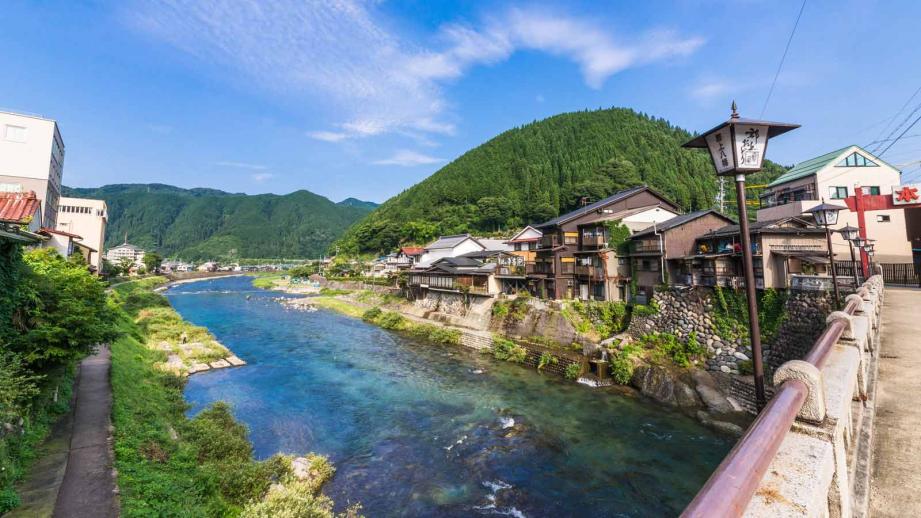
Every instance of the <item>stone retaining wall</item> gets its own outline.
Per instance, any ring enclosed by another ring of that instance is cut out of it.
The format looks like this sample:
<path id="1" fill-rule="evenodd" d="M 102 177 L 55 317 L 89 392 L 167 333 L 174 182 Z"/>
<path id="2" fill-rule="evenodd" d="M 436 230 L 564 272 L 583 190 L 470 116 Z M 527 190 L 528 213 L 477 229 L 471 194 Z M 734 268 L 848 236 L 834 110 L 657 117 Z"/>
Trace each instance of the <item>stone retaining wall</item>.
<path id="1" fill-rule="evenodd" d="M 825 322 L 826 316 L 832 312 L 832 296 L 825 291 L 791 291 L 785 305 L 785 319 L 781 324 L 774 342 L 770 347 L 765 349 L 765 359 L 766 371 L 768 375 L 785 362 L 794 359 L 800 359 L 804 357 L 826 326 Z"/>

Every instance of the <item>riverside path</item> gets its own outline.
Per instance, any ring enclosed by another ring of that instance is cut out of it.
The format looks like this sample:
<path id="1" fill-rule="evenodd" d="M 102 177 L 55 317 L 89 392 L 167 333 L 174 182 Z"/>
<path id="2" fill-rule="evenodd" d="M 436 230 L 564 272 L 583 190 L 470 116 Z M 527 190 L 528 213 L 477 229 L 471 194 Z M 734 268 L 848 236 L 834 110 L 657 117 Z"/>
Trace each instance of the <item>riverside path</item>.
<path id="1" fill-rule="evenodd" d="M 897 288 L 886 288 L 886 294 L 882 316 L 882 343 L 880 352 L 873 445 L 873 467 L 871 483 L 870 517 L 921 517 L 921 398 L 921 289 Z"/>

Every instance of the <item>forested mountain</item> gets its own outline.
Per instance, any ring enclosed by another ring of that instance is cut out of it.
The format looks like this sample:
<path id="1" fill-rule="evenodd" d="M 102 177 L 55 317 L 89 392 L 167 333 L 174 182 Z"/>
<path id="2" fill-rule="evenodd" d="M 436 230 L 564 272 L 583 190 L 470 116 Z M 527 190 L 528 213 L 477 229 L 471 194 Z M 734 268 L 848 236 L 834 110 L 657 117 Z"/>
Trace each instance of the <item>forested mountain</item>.
<path id="1" fill-rule="evenodd" d="M 350 229 L 337 244 L 349 252 L 379 252 L 389 250 L 402 243 L 424 243 L 438 235 L 466 232 L 491 232 L 543 221 L 577 207 L 582 197 L 598 200 L 624 188 L 645 183 L 664 193 L 688 211 L 715 206 L 718 182 L 706 151 L 680 148 L 693 135 L 664 121 L 623 107 L 562 114 L 510 130 L 469 151 L 418 184 L 387 201 Z M 767 164 L 765 171 L 749 178 L 752 184 L 764 183 L 780 174 L 784 169 L 776 164 Z M 733 200 L 734 185 L 730 179 L 726 184 L 727 198 Z M 728 205 L 735 213 L 734 201 Z"/>
<path id="2" fill-rule="evenodd" d="M 94 188 L 63 188 L 65 196 L 103 199 L 107 202 L 109 216 L 106 245 L 110 247 L 122 243 L 126 233 L 129 242 L 148 250 L 155 250 L 168 257 L 179 257 L 186 260 L 283 257 L 292 258 L 318 257 L 352 224 L 372 210 L 374 204 L 353 199 L 336 204 L 324 197 L 302 190 L 285 195 L 264 194 L 258 195 L 234 194 L 212 189 L 186 189 L 160 184 L 118 184 Z"/>

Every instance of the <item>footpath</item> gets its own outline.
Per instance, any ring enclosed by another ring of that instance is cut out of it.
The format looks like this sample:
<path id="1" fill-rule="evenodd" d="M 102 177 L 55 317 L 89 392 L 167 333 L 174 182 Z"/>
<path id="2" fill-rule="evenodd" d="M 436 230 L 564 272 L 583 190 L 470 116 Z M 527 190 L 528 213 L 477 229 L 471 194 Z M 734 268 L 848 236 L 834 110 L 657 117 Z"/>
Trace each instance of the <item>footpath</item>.
<path id="1" fill-rule="evenodd" d="M 9 518 L 42 517 L 81 518 L 85 517 L 106 518 L 119 516 L 110 437 L 110 423 L 112 399 L 111 386 L 109 381 L 110 351 L 104 346 L 81 362 L 74 390 L 74 409 L 54 426 L 50 437 L 41 447 L 39 459 L 33 467 L 27 479 L 20 488 L 22 505 L 5 516 Z"/>
<path id="2" fill-rule="evenodd" d="M 882 334 L 877 387 L 873 445 L 873 467 L 871 479 L 870 517 L 921 517 L 921 428 L 921 405 L 918 398 L 921 393 L 921 343 L 918 338 L 921 327 L 921 289 L 887 287 L 882 315 Z"/>

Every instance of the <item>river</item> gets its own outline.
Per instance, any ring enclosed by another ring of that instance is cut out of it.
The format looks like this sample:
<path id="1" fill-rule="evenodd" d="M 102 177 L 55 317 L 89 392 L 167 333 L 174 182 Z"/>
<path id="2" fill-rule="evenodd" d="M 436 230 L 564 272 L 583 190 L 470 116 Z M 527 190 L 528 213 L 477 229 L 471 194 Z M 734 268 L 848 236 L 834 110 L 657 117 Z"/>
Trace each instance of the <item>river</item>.
<path id="1" fill-rule="evenodd" d="M 216 400 L 229 401 L 237 418 L 248 426 L 258 459 L 280 452 L 298 454 L 312 451 L 329 456 L 338 471 L 324 490 L 341 510 L 350 502 L 362 502 L 365 516 L 457 516 L 502 515 L 535 517 L 586 516 L 670 516 L 679 514 L 733 444 L 731 439 L 716 434 L 687 417 L 644 400 L 621 388 L 593 389 L 457 347 L 431 345 L 329 311 L 304 312 L 283 307 L 276 299 L 280 294 L 252 288 L 250 277 L 234 277 L 174 286 L 165 293 L 182 317 L 206 328 L 249 365 L 195 374 L 184 390 L 193 415 Z"/>

